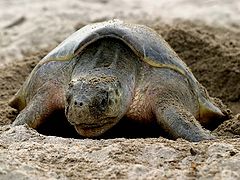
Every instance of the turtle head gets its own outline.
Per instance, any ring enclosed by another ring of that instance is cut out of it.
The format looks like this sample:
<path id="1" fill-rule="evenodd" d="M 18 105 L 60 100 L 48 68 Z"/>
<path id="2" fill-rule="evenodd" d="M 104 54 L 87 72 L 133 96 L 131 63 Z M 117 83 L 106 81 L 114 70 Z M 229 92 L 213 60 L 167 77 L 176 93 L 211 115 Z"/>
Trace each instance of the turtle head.
<path id="1" fill-rule="evenodd" d="M 122 117 L 126 111 L 126 107 L 124 103 L 124 93 L 121 84 L 117 78 L 112 76 L 93 76 L 89 77 L 81 77 L 75 80 L 73 80 L 69 83 L 65 98 L 65 113 L 68 120 L 71 124 L 75 126 L 76 131 L 81 135 L 87 137 L 92 137 L 101 135 L 117 123 Z"/>

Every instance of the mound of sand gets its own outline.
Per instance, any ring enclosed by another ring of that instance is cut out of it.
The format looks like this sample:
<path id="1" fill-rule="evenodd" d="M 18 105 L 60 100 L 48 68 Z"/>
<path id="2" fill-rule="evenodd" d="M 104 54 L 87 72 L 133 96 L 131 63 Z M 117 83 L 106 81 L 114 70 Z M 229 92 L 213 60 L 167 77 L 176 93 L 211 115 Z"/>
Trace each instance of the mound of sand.
<path id="1" fill-rule="evenodd" d="M 117 138 L 119 139 L 98 140 L 84 139 L 86 140 L 66 139 L 58 137 L 40 135 L 35 131 L 24 126 L 9 128 L 0 126 L 0 130 L 4 131 L 0 135 L 0 179 L 101 179 L 196 179 L 200 178 L 205 179 L 239 179 L 240 159 L 240 150 L 239 139 L 231 139 L 214 141 L 208 142 L 192 143 L 182 140 L 172 141 L 161 138 L 131 139 Z"/>

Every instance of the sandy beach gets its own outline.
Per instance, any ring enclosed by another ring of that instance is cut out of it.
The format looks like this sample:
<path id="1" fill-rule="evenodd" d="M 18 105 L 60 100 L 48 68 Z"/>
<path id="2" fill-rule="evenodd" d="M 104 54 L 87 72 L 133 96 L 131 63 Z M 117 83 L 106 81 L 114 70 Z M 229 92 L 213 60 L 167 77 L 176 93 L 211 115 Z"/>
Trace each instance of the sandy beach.
<path id="1" fill-rule="evenodd" d="M 88 1 L 76 0 L 70 1 L 62 0 L 56 1 L 40 0 L 0 0 L 0 7 L 0 142 L 0 179 L 240 179 L 240 173 L 240 23 L 240 0 L 205 0 L 201 1 L 181 0 L 166 1 L 120 0 L 92 0 Z M 137 127 L 129 128 L 127 124 L 121 124 L 106 135 L 97 139 L 84 139 L 78 136 L 62 115 L 53 115 L 48 123 L 36 131 L 26 126 L 12 127 L 11 124 L 19 112 L 8 106 L 7 102 L 18 90 L 37 63 L 49 52 L 67 37 L 75 31 L 89 23 L 98 22 L 116 18 L 121 19 L 127 22 L 144 24 L 156 30 L 170 45 L 186 63 L 200 83 L 207 88 L 209 93 L 219 105 L 223 112 L 228 115 L 228 119 L 212 132 L 219 137 L 215 140 L 193 143 L 180 139 L 174 141 L 149 132 L 156 130 L 149 127 Z M 131 128 L 131 133 L 124 133 Z"/>

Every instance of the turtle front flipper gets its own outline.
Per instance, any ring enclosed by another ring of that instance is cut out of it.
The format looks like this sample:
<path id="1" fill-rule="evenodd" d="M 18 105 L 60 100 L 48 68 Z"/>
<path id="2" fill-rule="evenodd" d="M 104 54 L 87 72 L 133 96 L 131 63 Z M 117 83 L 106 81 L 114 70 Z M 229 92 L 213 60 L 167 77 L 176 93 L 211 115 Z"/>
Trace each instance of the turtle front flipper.
<path id="1" fill-rule="evenodd" d="M 172 103 L 159 104 L 159 108 L 158 106 L 156 110 L 156 115 L 158 123 L 172 136 L 175 138 L 183 138 L 187 140 L 197 142 L 197 141 L 214 139 L 214 136 L 213 136 L 207 131 L 203 129 L 199 123 L 191 113 L 187 111 L 184 107 L 173 101 Z"/>
<path id="2" fill-rule="evenodd" d="M 46 119 L 53 111 L 64 108 L 64 100 L 59 92 L 59 88 L 58 90 L 57 87 L 53 88 L 54 87 L 45 84 L 44 86 L 40 88 L 37 94 L 33 97 L 31 101 L 27 103 L 27 105 L 19 114 L 13 123 L 13 126 L 16 126 L 26 124 L 31 127 L 36 128 L 46 120 Z"/>

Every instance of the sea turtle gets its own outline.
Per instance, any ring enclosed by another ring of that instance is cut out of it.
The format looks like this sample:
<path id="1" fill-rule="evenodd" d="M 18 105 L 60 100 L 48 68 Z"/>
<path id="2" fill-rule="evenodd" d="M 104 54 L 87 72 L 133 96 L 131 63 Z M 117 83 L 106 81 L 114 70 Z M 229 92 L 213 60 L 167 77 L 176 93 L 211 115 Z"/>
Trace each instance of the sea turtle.
<path id="1" fill-rule="evenodd" d="M 93 137 L 101 135 L 120 121 L 123 117 L 144 123 L 155 121 L 174 138 L 182 138 L 192 141 L 197 141 L 214 138 L 209 131 L 204 129 L 200 124 L 205 125 L 212 121 L 216 121 L 224 116 L 220 109 L 212 102 L 206 90 L 196 79 L 186 65 L 157 32 L 143 25 L 129 24 L 116 19 L 104 22 L 87 25 L 74 33 L 43 58 L 33 70 L 23 85 L 10 102 L 11 106 L 21 111 L 12 125 L 28 124 L 31 128 L 36 128 L 46 120 L 46 118 L 56 110 L 60 110 L 65 111 L 66 118 L 73 125 L 79 134 L 85 137 Z"/>

